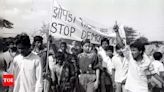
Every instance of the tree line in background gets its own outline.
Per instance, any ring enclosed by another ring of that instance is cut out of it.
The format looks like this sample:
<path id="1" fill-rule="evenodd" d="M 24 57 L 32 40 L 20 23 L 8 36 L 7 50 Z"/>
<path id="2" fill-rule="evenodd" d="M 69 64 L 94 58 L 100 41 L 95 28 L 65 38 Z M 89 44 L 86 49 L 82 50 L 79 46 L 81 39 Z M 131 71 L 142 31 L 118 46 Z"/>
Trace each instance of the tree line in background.
<path id="1" fill-rule="evenodd" d="M 135 40 L 136 40 L 137 36 L 138 38 L 137 30 L 136 30 L 131 27 L 125 26 L 124 28 L 126 36 L 126 40 L 127 44 L 129 44 Z M 45 38 L 49 29 L 49 24 L 43 23 L 43 24 L 39 30 L 38 31 L 37 29 L 33 35 L 38 35 L 45 36 Z M 8 20 L 1 18 L 0 19 L 0 27 L 3 28 L 13 28 L 13 26 L 14 24 Z M 163 42 L 161 41 L 153 41 L 149 42 L 149 40 L 145 37 L 141 36 L 143 37 L 139 37 L 142 39 L 142 42 L 148 44 L 148 43 L 153 44 L 163 44 Z M 56 40 L 58 43 L 59 39 L 58 39 L 53 39 Z M 39 32 L 36 32 L 37 31 Z"/>

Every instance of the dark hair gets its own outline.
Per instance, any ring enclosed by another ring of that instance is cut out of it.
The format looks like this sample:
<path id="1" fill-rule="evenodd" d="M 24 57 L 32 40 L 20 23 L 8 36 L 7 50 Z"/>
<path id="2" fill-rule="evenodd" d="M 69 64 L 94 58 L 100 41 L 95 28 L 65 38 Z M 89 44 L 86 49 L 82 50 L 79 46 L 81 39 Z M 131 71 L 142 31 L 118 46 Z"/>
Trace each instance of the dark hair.
<path id="1" fill-rule="evenodd" d="M 108 47 L 104 50 L 108 51 L 108 50 L 112 51 L 113 54 L 114 50 L 113 46 L 109 45 L 110 46 L 106 46 Z"/>
<path id="2" fill-rule="evenodd" d="M 63 45 L 67 46 L 67 43 L 63 41 L 63 42 L 60 43 L 60 47 L 63 43 Z"/>
<path id="3" fill-rule="evenodd" d="M 78 59 L 77 55 L 73 55 L 71 54 L 69 58 L 70 62 L 73 58 L 74 59 L 77 61 Z"/>
<path id="4" fill-rule="evenodd" d="M 163 56 L 161 52 L 155 52 L 153 55 L 154 59 L 157 60 L 161 60 L 161 59 Z"/>
<path id="5" fill-rule="evenodd" d="M 3 42 L 2 38 L 1 40 L 0 38 L 0 52 L 2 52 L 4 47 Z"/>
<path id="6" fill-rule="evenodd" d="M 120 50 L 121 48 L 122 47 L 118 44 L 116 44 L 115 48 L 116 50 Z"/>
<path id="7" fill-rule="evenodd" d="M 57 50 L 57 47 L 55 43 L 51 44 L 50 45 L 50 49 L 52 49 L 56 54 Z"/>
<path id="8" fill-rule="evenodd" d="M 81 43 L 82 47 L 85 43 L 90 43 L 90 39 L 86 39 L 82 41 Z"/>
<path id="9" fill-rule="evenodd" d="M 143 54 L 145 50 L 145 46 L 144 43 L 143 43 L 139 40 L 137 40 L 131 44 L 130 47 L 131 48 L 136 48 L 140 51 L 142 51 L 141 55 L 142 54 Z"/>
<path id="10" fill-rule="evenodd" d="M 10 37 L 6 39 L 6 43 L 8 47 L 10 44 L 15 44 L 15 39 L 12 37 Z"/>
<path id="11" fill-rule="evenodd" d="M 91 49 L 93 50 L 97 55 L 98 51 L 95 47 Z"/>
<path id="12" fill-rule="evenodd" d="M 109 40 L 107 38 L 103 38 L 101 41 L 101 46 L 103 42 L 107 42 L 108 46 L 109 44 Z"/>
<path id="13" fill-rule="evenodd" d="M 34 38 L 34 42 L 39 41 L 43 42 L 41 41 L 43 41 L 43 37 L 39 36 L 35 36 Z"/>
<path id="14" fill-rule="evenodd" d="M 55 58 L 59 60 L 64 61 L 65 59 L 65 57 L 64 53 L 60 52 L 58 52 L 55 54 Z"/>
<path id="15" fill-rule="evenodd" d="M 18 38 L 16 40 L 16 45 L 21 44 L 24 46 L 29 47 L 30 49 L 31 46 L 30 39 L 28 35 L 24 33 L 22 34 L 20 34 Z"/>
<path id="16" fill-rule="evenodd" d="M 75 46 L 74 48 L 73 46 L 71 49 L 72 52 L 72 50 L 76 50 Z"/>

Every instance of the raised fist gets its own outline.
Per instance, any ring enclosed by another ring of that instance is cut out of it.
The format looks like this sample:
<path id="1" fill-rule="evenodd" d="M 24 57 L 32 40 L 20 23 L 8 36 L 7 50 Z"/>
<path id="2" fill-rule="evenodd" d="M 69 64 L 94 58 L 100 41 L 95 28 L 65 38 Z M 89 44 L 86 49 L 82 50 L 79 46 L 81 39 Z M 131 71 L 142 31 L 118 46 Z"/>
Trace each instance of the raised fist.
<path id="1" fill-rule="evenodd" d="M 116 33 L 117 31 L 118 33 L 119 27 L 117 23 L 118 22 L 116 22 L 113 28 L 113 29 Z"/>

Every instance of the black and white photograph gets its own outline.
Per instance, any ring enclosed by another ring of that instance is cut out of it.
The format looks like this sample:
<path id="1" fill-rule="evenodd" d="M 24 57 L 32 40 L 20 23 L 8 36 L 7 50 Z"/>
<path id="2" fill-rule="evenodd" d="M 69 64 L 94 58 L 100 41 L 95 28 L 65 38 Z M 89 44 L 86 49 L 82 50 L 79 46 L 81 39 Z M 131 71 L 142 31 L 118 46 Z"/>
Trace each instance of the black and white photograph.
<path id="1" fill-rule="evenodd" d="M 0 0 L 0 92 L 164 92 L 164 0 Z"/>

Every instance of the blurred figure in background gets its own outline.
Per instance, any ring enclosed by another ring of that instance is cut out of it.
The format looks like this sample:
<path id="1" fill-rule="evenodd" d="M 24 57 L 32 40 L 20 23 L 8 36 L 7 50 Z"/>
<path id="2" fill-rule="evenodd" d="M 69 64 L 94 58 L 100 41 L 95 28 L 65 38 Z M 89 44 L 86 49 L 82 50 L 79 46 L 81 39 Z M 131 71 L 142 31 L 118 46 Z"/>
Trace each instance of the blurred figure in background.
<path id="1" fill-rule="evenodd" d="M 0 39 L 0 92 L 8 92 L 8 87 L 4 87 L 2 84 L 3 80 L 3 75 L 8 73 L 5 71 L 6 69 L 7 64 L 6 63 L 3 58 L 4 58 L 3 53 L 3 47 L 2 49 L 3 46 L 2 39 Z"/>
<path id="2" fill-rule="evenodd" d="M 3 58 L 7 65 L 6 67 L 6 71 L 9 71 L 10 72 L 9 68 L 13 61 L 13 60 L 17 53 L 17 47 L 16 49 L 15 39 L 10 37 L 9 37 L 7 41 L 7 45 L 8 49 L 5 53 L 4 51 L 3 55 L 4 57 Z"/>

